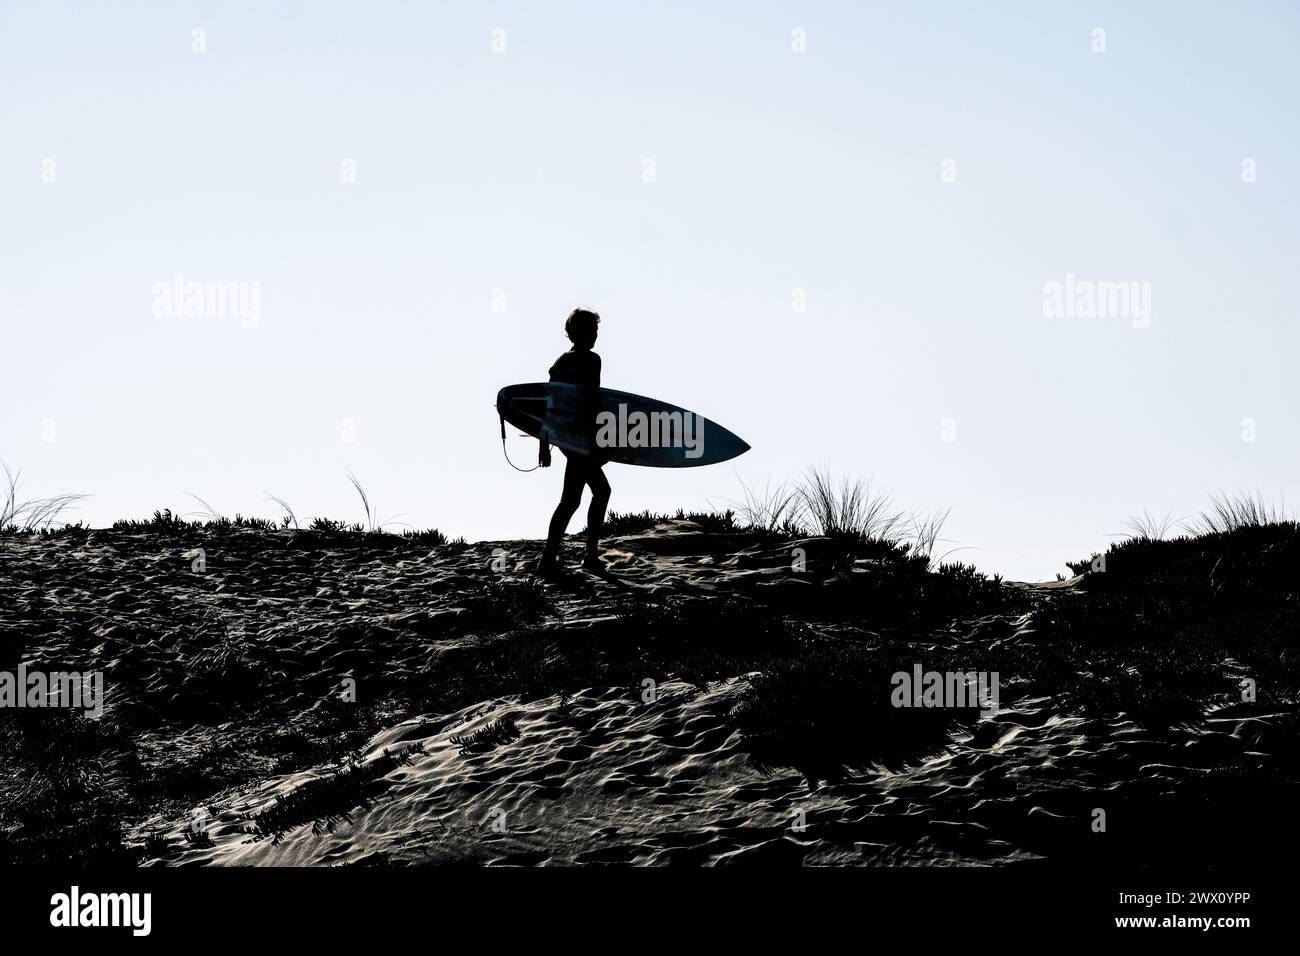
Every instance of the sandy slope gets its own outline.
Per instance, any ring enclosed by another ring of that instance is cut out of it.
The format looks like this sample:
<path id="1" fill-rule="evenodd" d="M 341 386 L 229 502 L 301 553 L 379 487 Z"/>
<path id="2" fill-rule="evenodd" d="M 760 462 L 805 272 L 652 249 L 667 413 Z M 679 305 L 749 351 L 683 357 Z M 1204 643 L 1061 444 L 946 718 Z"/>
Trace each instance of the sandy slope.
<path id="1" fill-rule="evenodd" d="M 891 768 L 866 768 L 820 784 L 790 767 L 759 765 L 730 716 L 749 683 L 742 672 L 713 683 L 667 679 L 649 701 L 640 686 L 587 686 L 566 696 L 502 694 L 451 710 L 406 716 L 395 703 L 371 710 L 378 724 L 355 740 L 355 786 L 321 787 L 338 776 L 341 763 L 293 746 L 350 676 L 362 702 L 385 701 L 457 655 L 477 654 L 485 631 L 473 597 L 495 581 L 523 582 L 537 546 L 520 541 L 431 548 L 390 542 L 312 542 L 292 532 L 228 531 L 130 535 L 119 532 L 5 540 L 1 625 L 25 658 L 104 668 L 111 684 L 107 718 L 130 731 L 130 755 L 108 758 L 104 785 L 158 795 L 135 803 L 126 842 L 139 849 L 152 833 L 151 862 L 280 865 L 471 862 L 504 864 L 647 863 L 1001 863 L 1040 858 L 1097 858 L 1097 839 L 1086 825 L 1093 807 L 1130 808 L 1129 830 L 1203 785 L 1206 773 L 1295 741 L 1295 710 L 1222 709 L 1201 726 L 1152 733 L 1127 719 L 1078 716 L 1048 698 L 1027 698 L 953 735 L 940 753 Z M 566 654 L 567 641 L 618 640 L 618 607 L 629 595 L 669 602 L 704 596 L 816 605 L 818 582 L 788 573 L 792 546 L 816 556 L 826 541 L 762 544 L 676 522 L 609 542 L 610 581 L 582 574 L 545 587 L 551 604 L 526 636 L 550 640 L 545 653 Z M 945 640 L 987 643 L 1036 641 L 1034 615 L 1020 612 L 952 622 Z M 1073 583 L 1024 587 L 1032 605 L 1069 598 Z M 859 561 L 836 579 L 849 584 L 873 574 L 872 561 Z M 206 544 L 206 570 L 191 571 L 190 549 Z M 209 814 L 204 836 L 192 837 L 191 810 Z M 202 765 L 201 779 L 176 782 L 186 762 Z"/>
<path id="2" fill-rule="evenodd" d="M 562 708 L 556 699 L 490 702 L 438 720 L 404 722 L 376 736 L 365 749 L 366 759 L 419 744 L 411 762 L 382 776 L 375 805 L 328 829 L 300 826 L 278 841 L 249 835 L 249 818 L 315 777 L 311 772 L 286 775 L 247 793 L 228 794 L 212 802 L 211 847 L 186 851 L 175 861 L 249 865 L 323 865 L 349 863 L 577 864 L 591 862 L 650 864 L 914 864 L 1004 863 L 1050 856 L 1083 839 L 1081 804 L 1070 786 L 1084 783 L 1105 790 L 1105 805 L 1160 799 L 1202 774 L 1202 761 L 1218 762 L 1224 749 L 1241 752 L 1253 736 L 1276 725 L 1270 718 L 1214 720 L 1204 733 L 1185 738 L 1178 767 L 1166 762 L 1175 750 L 1134 727 L 1052 717 L 1044 707 L 1004 712 L 970 737 L 954 741 L 950 754 L 898 773 L 883 770 L 813 789 L 799 773 L 758 771 L 724 718 L 738 687 L 736 681 L 704 691 L 673 681 L 654 705 L 632 701 L 624 688 L 590 689 Z M 485 754 L 465 755 L 449 739 L 509 714 L 522 736 Z M 182 841 L 184 820 L 169 835 Z"/>

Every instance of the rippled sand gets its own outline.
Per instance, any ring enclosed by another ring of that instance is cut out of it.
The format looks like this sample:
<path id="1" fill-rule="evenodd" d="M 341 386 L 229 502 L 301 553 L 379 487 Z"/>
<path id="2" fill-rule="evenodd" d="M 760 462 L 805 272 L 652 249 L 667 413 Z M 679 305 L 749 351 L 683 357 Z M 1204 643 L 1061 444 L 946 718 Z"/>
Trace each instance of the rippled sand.
<path id="1" fill-rule="evenodd" d="M 488 703 L 438 720 L 405 722 L 378 735 L 366 749 L 366 757 L 419 744 L 423 752 L 382 778 L 379 801 L 330 833 L 299 826 L 279 840 L 251 839 L 246 829 L 251 816 L 315 777 L 309 772 L 281 777 L 249 793 L 232 794 L 213 802 L 212 847 L 187 851 L 178 861 L 246 865 L 328 865 L 341 863 L 634 864 L 726 864 L 750 862 L 825 864 L 928 864 L 1001 863 L 1086 852 L 1089 801 L 1085 795 L 1095 786 L 1093 801 L 1116 807 L 1127 798 L 1158 803 L 1203 772 L 1198 762 L 1219 763 L 1225 751 L 1239 752 L 1275 721 L 1221 719 L 1176 749 L 1122 726 L 1088 726 L 1083 720 L 1054 718 L 1045 708 L 1003 712 L 969 739 L 953 741 L 952 753 L 901 773 L 881 772 L 812 790 L 798 773 L 763 773 L 754 768 L 724 717 L 738 686 L 735 681 L 703 693 L 674 681 L 653 706 L 632 702 L 623 688 L 590 689 L 561 710 L 556 700 Z M 465 757 L 449 738 L 507 715 L 512 716 L 522 736 L 486 754 Z M 1176 752 L 1184 767 L 1165 763 Z"/>

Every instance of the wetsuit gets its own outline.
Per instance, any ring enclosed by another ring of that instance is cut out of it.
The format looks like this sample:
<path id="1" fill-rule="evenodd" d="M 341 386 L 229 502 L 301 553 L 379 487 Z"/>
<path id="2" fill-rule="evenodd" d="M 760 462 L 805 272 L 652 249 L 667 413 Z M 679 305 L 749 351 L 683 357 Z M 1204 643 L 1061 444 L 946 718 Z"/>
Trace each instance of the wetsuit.
<path id="1" fill-rule="evenodd" d="M 558 551 L 559 542 L 565 533 L 569 522 L 580 504 L 583 485 L 589 486 L 593 494 L 588 514 L 588 557 L 594 559 L 597 545 L 611 491 L 602 469 L 603 462 L 596 458 L 565 451 L 566 463 L 561 500 L 550 522 L 546 553 L 552 555 Z M 549 371 L 550 382 L 561 382 L 596 389 L 600 386 L 601 359 L 596 352 L 574 348 L 560 355 Z"/>

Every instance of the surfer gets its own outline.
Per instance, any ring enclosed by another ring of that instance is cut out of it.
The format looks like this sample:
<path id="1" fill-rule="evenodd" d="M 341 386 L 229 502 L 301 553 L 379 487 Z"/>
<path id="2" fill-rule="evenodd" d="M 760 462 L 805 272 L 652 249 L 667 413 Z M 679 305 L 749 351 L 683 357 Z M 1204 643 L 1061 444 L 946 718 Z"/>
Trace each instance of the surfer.
<path id="1" fill-rule="evenodd" d="M 605 569 L 598 555 L 598 545 L 611 490 L 602 468 L 603 460 L 563 450 L 566 462 L 561 499 L 550 521 L 547 541 L 537 568 L 539 573 L 551 573 L 558 569 L 558 551 L 569 522 L 580 505 L 584 485 L 591 489 L 592 497 L 588 512 L 586 551 L 582 567 L 599 573 Z M 594 406 L 600 384 L 601 358 L 592 350 L 597 337 L 600 318 L 597 313 L 583 309 L 574 309 L 565 320 L 565 331 L 573 347 L 559 357 L 549 370 L 550 381 L 568 383 L 589 389 L 593 402 L 592 428 L 594 434 L 595 424 Z M 550 467 L 550 445 L 543 435 L 539 451 L 539 466 Z"/>

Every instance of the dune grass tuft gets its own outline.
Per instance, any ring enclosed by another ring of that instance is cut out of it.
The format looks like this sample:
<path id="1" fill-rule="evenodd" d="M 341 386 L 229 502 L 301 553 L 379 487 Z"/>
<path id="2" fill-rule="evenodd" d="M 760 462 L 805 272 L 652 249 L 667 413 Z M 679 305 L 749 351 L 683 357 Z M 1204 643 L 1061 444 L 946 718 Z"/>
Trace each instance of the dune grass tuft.
<path id="1" fill-rule="evenodd" d="M 382 778 L 397 767 L 407 765 L 423 748 L 417 744 L 400 751 L 384 750 L 380 756 L 363 763 L 353 757 L 329 775 L 310 781 L 287 795 L 279 795 L 271 806 L 252 817 L 249 831 L 257 839 L 270 838 L 273 844 L 278 844 L 289 831 L 311 823 L 313 834 L 334 833 L 341 823 L 351 823 L 353 814 L 357 809 L 369 809 L 383 788 Z"/>
<path id="2" fill-rule="evenodd" d="M 732 503 L 745 527 L 790 538 L 813 536 L 827 537 L 856 546 L 866 553 L 897 549 L 901 553 L 923 556 L 930 568 L 937 567 L 952 551 L 936 554 L 935 549 L 952 508 L 947 508 L 933 513 L 907 512 L 895 508 L 892 495 L 877 491 L 867 479 L 835 478 L 827 467 L 816 467 L 805 471 L 800 481 L 772 486 L 770 482 L 761 489 L 742 482 L 742 499 Z"/>
<path id="3" fill-rule="evenodd" d="M 871 541 L 900 541 L 905 531 L 905 517 L 894 509 L 892 495 L 875 492 L 869 480 L 844 478 L 836 482 L 828 469 L 816 468 L 807 472 L 797 491 L 801 505 L 801 517 L 820 536 Z"/>
<path id="4" fill-rule="evenodd" d="M 806 532 L 800 522 L 802 501 L 799 490 L 783 482 L 773 487 L 769 481 L 761 490 L 742 481 L 742 499 L 733 503 L 737 513 L 746 526 L 765 532 L 793 537 L 801 537 Z"/>
<path id="5" fill-rule="evenodd" d="M 1124 568 L 1145 567 L 1168 562 L 1182 543 L 1217 535 L 1226 535 L 1246 529 L 1259 528 L 1296 528 L 1296 520 L 1289 516 L 1283 504 L 1270 502 L 1259 493 L 1240 492 L 1235 494 L 1221 492 L 1211 495 L 1210 504 L 1196 518 L 1175 520 L 1170 511 L 1157 518 L 1145 507 L 1140 515 L 1131 515 L 1126 523 L 1129 536 L 1103 552 L 1095 552 L 1087 559 L 1064 562 L 1074 574 L 1107 570 L 1114 572 L 1113 560 L 1117 557 Z M 1141 545 L 1165 545 L 1164 550 L 1152 550 Z M 1176 526 L 1184 533 L 1175 537 L 1170 534 Z M 1193 545 L 1193 549 L 1201 549 L 1203 545 Z"/>
<path id="6" fill-rule="evenodd" d="M 1153 541 L 1164 540 L 1173 526 L 1178 523 L 1172 518 L 1172 512 L 1166 512 L 1163 517 L 1155 517 L 1144 507 L 1141 515 L 1131 515 L 1126 522 L 1126 527 L 1131 533 L 1132 539 L 1142 541 Z"/>
<path id="7" fill-rule="evenodd" d="M 1211 496 L 1211 503 L 1199 516 L 1186 524 L 1187 530 L 1193 534 L 1204 535 L 1230 532 L 1245 527 L 1273 525 L 1289 522 L 1283 503 L 1275 504 L 1265 499 L 1259 491 L 1232 494 L 1222 493 Z"/>
<path id="8" fill-rule="evenodd" d="M 378 517 L 378 513 L 372 505 L 369 497 L 363 486 L 354 474 L 349 471 L 347 477 L 361 499 L 366 519 L 363 529 L 371 533 L 377 533 L 384 532 L 390 524 L 394 524 L 400 515 L 394 515 L 382 520 Z"/>
<path id="9" fill-rule="evenodd" d="M 291 523 L 295 530 L 299 529 L 299 522 L 296 514 L 294 510 L 284 498 L 274 495 L 268 493 L 268 497 L 264 500 L 274 503 L 280 507 L 285 513 L 282 519 L 282 526 L 287 529 Z"/>
<path id="10" fill-rule="evenodd" d="M 448 741 L 459 748 L 460 755 L 480 755 L 491 751 L 518 738 L 522 734 L 512 716 L 508 714 L 503 717 L 486 725 L 478 730 L 468 734 L 451 736 Z"/>
<path id="11" fill-rule="evenodd" d="M 22 532 L 27 533 L 51 530 L 61 523 L 60 518 L 64 511 L 88 497 L 81 494 L 65 494 L 44 498 L 20 500 L 18 493 L 21 471 L 12 472 L 6 464 L 0 463 L 5 475 L 5 486 L 0 492 L 0 533 Z"/>

